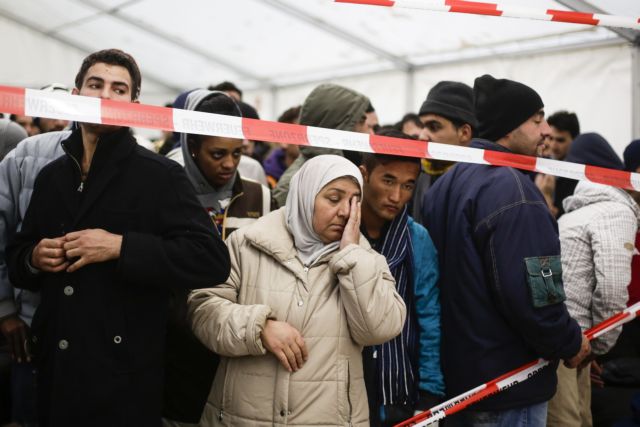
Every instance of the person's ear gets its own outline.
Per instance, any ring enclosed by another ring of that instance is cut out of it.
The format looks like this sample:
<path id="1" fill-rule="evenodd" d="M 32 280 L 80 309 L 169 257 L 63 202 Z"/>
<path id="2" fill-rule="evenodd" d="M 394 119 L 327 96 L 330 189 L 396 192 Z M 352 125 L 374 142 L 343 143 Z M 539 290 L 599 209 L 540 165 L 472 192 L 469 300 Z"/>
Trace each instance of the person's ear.
<path id="1" fill-rule="evenodd" d="M 473 131 L 470 125 L 466 123 L 465 122 L 458 130 L 460 145 L 467 146 L 469 145 L 473 137 Z"/>
<path id="2" fill-rule="evenodd" d="M 78 95 L 79 93 L 79 89 L 74 87 L 72 90 L 72 95 Z"/>
<path id="3" fill-rule="evenodd" d="M 363 177 L 363 181 L 368 182 L 369 176 L 368 170 L 367 169 L 364 165 L 360 165 L 359 168 L 360 171 Z"/>

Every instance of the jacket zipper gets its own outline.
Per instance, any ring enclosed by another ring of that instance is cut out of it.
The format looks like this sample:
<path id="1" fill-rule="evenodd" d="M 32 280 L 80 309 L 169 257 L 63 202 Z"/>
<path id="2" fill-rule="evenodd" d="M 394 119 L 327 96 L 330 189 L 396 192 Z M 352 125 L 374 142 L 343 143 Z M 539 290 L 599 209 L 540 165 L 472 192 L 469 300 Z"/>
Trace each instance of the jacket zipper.
<path id="1" fill-rule="evenodd" d="M 352 425 L 352 405 L 350 393 L 350 362 L 351 361 L 347 360 L 347 397 L 349 408 L 348 421 L 348 425 L 351 427 Z"/>
<path id="2" fill-rule="evenodd" d="M 225 212 L 223 216 L 222 227 L 222 240 L 225 241 L 226 239 L 226 225 L 227 215 L 233 203 L 237 198 L 241 197 L 244 193 L 245 192 L 240 192 L 240 193 L 233 197 L 230 201 L 228 205 L 225 210 Z"/>
<path id="3" fill-rule="evenodd" d="M 78 169 L 81 180 L 80 184 L 77 189 L 76 191 L 81 193 L 83 190 L 84 186 L 84 182 L 82 179 L 82 169 L 80 164 L 76 158 L 69 152 L 67 150 L 63 145 L 62 147 L 64 152 L 71 158 L 77 167 Z M 97 142 L 100 139 L 98 138 Z"/>

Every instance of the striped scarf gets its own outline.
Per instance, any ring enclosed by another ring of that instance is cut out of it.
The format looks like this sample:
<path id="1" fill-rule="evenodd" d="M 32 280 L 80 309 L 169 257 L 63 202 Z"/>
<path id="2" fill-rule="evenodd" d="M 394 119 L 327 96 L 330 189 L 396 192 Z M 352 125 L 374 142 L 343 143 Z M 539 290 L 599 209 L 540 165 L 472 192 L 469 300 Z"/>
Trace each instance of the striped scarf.
<path id="1" fill-rule="evenodd" d="M 406 205 L 403 210 L 391 223 L 381 245 L 379 252 L 385 256 L 391 272 L 396 281 L 396 289 L 405 302 L 407 309 L 407 317 L 401 334 L 395 338 L 381 345 L 376 346 L 375 350 L 379 358 L 378 367 L 380 400 L 384 405 L 412 403 L 416 400 L 418 371 L 417 354 L 418 325 L 413 308 L 414 300 L 413 277 L 413 248 L 408 223 L 408 215 Z"/>

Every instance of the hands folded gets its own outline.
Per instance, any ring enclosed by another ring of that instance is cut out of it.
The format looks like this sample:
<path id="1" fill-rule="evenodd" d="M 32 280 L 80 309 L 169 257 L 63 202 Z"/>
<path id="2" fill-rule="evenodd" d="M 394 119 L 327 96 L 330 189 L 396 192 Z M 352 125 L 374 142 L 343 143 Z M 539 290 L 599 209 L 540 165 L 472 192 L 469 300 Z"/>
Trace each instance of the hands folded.
<path id="1" fill-rule="evenodd" d="M 30 262 L 33 267 L 41 271 L 54 273 L 62 271 L 73 272 L 84 266 L 89 264 L 103 262 L 119 258 L 122 241 L 122 236 L 110 233 L 101 229 L 88 229 L 70 233 L 62 237 L 50 239 L 42 239 L 33 249 Z"/>

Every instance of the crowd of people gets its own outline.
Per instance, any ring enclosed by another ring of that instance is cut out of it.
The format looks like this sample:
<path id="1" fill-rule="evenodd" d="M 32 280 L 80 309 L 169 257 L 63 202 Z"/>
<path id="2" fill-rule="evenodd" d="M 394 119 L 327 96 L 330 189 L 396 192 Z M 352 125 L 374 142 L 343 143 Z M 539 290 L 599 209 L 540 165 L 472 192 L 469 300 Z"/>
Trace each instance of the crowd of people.
<path id="1" fill-rule="evenodd" d="M 164 132 L 157 141 L 146 141 L 124 127 L 11 115 L 0 122 L 0 425 L 29 426 L 391 426 L 540 357 L 552 363 L 533 377 L 439 422 L 447 427 L 640 426 L 640 339 L 637 320 L 590 342 L 583 332 L 640 299 L 639 192 L 503 167 L 191 134 Z M 316 87 L 301 104 L 284 111 L 277 121 L 396 138 L 398 142 L 415 139 L 640 172 L 640 140 L 629 143 L 622 160 L 598 133 L 581 133 L 577 115 L 563 110 L 546 118 L 543 101 L 534 89 L 516 81 L 483 75 L 472 86 L 447 80 L 435 84 L 418 110 L 392 125 L 382 125 L 367 95 L 329 82 Z M 143 79 L 135 59 L 118 48 L 91 53 L 82 61 L 72 89 L 56 83 L 41 89 L 126 102 L 138 102 Z M 184 92 L 166 106 L 198 112 L 259 119 L 258 113 L 232 82 Z"/>

